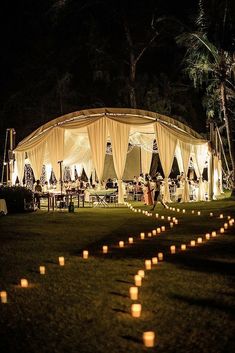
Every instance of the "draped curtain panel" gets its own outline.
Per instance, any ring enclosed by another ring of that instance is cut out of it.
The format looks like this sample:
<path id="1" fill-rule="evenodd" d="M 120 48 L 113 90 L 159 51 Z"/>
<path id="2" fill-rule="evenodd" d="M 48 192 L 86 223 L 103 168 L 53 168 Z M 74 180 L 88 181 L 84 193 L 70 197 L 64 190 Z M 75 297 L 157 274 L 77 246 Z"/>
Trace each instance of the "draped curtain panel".
<path id="1" fill-rule="evenodd" d="M 123 203 L 124 202 L 122 182 L 122 179 L 126 162 L 126 158 L 127 154 L 129 138 L 130 126 L 126 124 L 120 123 L 113 120 L 108 119 L 108 128 L 110 136 L 112 147 L 114 166 L 118 181 L 118 203 Z"/>
<path id="2" fill-rule="evenodd" d="M 21 152 L 15 151 L 15 157 L 16 163 L 15 167 L 16 169 L 16 173 L 15 173 L 18 177 L 20 185 L 21 184 L 22 184 L 24 176 L 24 172 L 25 158 L 25 152 Z"/>
<path id="3" fill-rule="evenodd" d="M 179 144 L 178 142 L 176 146 L 175 154 L 177 161 L 179 169 L 179 172 L 182 173 L 184 171 L 183 164 L 182 156 Z"/>
<path id="4" fill-rule="evenodd" d="M 158 122 L 155 125 L 155 130 L 160 159 L 165 178 L 164 180 L 164 184 L 163 201 L 166 202 L 170 202 L 170 195 L 168 182 L 168 178 L 170 174 L 173 162 L 176 147 L 177 143 L 177 138 L 173 135 L 171 134 L 170 130 L 166 129 L 163 125 Z"/>
<path id="5" fill-rule="evenodd" d="M 88 182 L 90 178 L 92 173 L 93 167 L 94 169 L 92 159 L 90 159 L 85 162 L 83 162 L 83 167 L 88 178 Z"/>
<path id="6" fill-rule="evenodd" d="M 180 141 L 179 140 L 179 144 L 182 156 L 183 166 L 185 179 L 183 192 L 182 195 L 182 202 L 189 202 L 190 198 L 189 197 L 189 187 L 187 175 L 188 171 L 190 158 L 191 150 L 191 145 L 187 143 Z"/>
<path id="7" fill-rule="evenodd" d="M 143 148 L 141 146 L 141 165 L 142 173 L 147 174 L 149 174 L 150 170 L 151 163 L 152 159 L 152 152 L 148 151 L 147 151 Z"/>
<path id="8" fill-rule="evenodd" d="M 216 196 L 219 196 L 221 194 L 220 189 L 219 171 L 219 161 L 218 156 L 214 156 L 213 162 L 214 166 L 213 183 L 213 195 L 216 200 Z"/>
<path id="9" fill-rule="evenodd" d="M 49 161 L 55 174 L 57 181 L 59 181 L 60 177 L 60 168 L 59 161 L 63 161 L 64 155 L 64 129 L 57 127 L 51 131 L 47 138 L 47 149 L 49 153 Z"/>
<path id="10" fill-rule="evenodd" d="M 104 167 L 105 156 L 106 152 L 107 128 L 107 120 L 104 116 L 94 123 L 87 126 L 87 128 L 89 139 L 91 150 L 92 158 L 93 162 L 99 182 L 103 181 L 102 180 Z"/>
<path id="11" fill-rule="evenodd" d="M 193 162 L 195 158 L 195 162 L 197 163 L 194 163 L 195 169 L 196 174 L 199 179 L 199 185 L 198 200 L 200 201 L 204 201 L 205 199 L 205 193 L 204 184 L 202 178 L 203 170 L 207 159 L 208 151 L 208 144 L 204 144 L 202 145 L 194 145 L 193 147 L 194 151 Z"/>
<path id="12" fill-rule="evenodd" d="M 45 148 L 45 143 L 43 143 L 31 149 L 32 150 L 27 151 L 27 154 L 32 168 L 34 173 L 34 176 L 36 180 L 40 179 L 42 171 L 42 168 L 44 160 Z"/>

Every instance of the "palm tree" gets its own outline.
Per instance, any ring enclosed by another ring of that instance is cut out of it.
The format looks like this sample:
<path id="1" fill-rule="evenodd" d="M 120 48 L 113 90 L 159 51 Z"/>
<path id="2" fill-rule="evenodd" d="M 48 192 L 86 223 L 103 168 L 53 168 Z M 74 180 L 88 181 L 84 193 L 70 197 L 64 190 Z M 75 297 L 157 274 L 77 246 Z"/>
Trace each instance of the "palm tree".
<path id="1" fill-rule="evenodd" d="M 205 28 L 205 11 L 202 5 L 202 1 L 199 1 L 200 9 L 200 14 L 197 23 L 200 31 L 189 33 L 185 33 L 177 38 L 177 42 L 184 45 L 187 49 L 185 58 L 186 70 L 189 77 L 193 82 L 195 87 L 203 87 L 209 99 L 205 100 L 208 104 L 212 102 L 218 109 L 218 116 L 225 127 L 228 150 L 232 169 L 233 195 L 235 191 L 235 149 L 233 137 L 233 126 L 234 112 L 232 108 L 234 106 L 235 98 L 235 85 L 234 81 L 235 67 L 235 56 L 233 52 L 225 49 L 209 40 Z M 215 113 L 210 105 L 207 110 L 208 114 L 210 118 L 216 118 Z M 201 28 L 199 24 L 203 24 Z"/>

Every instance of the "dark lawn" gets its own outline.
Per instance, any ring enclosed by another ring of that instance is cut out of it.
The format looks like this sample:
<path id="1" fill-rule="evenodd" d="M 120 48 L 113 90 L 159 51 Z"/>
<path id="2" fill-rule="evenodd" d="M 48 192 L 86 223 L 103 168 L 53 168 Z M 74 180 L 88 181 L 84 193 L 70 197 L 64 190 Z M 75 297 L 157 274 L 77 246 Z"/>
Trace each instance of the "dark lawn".
<path id="1" fill-rule="evenodd" d="M 235 242 L 234 227 L 230 227 L 226 233 L 194 248 L 173 255 L 169 254 L 169 246 L 173 244 L 179 247 L 182 242 L 188 244 L 190 240 L 213 230 L 218 230 L 226 220 L 217 218 L 219 214 L 235 216 L 234 202 L 226 200 L 212 202 L 174 206 L 187 209 L 187 214 L 178 213 L 163 209 L 159 204 L 156 210 L 160 215 L 175 216 L 179 219 L 179 225 L 170 230 L 168 221 L 145 216 L 139 213 L 134 213 L 125 207 L 104 209 L 92 208 L 80 209 L 73 214 L 63 212 L 47 213 L 41 210 L 31 214 L 9 215 L 0 219 L 0 290 L 7 290 L 9 303 L 0 305 L 0 352 L 50 353 L 75 352 L 84 353 L 91 352 L 110 353 L 154 351 L 164 353 L 178 352 L 191 353 L 231 353 L 235 351 L 234 340 L 235 289 L 234 282 L 235 268 L 234 264 Z M 143 306 L 142 317 L 136 320 L 130 316 L 129 288 L 138 269 L 144 269 L 144 260 L 156 255 L 160 251 L 164 251 L 165 261 L 155 266 L 147 275 L 140 290 L 140 302 Z M 144 348 L 142 342 L 142 331 L 151 330 L 156 332 L 157 337 L 156 348 L 150 349 Z M 156 237 L 140 241 L 139 236 L 140 231 L 150 231 L 160 225 L 167 225 L 167 231 Z M 117 247 L 119 240 L 127 240 L 130 235 L 136 239 L 134 244 L 123 249 Z M 31 287 L 24 289 L 19 287 L 20 278 L 28 278 Z M 82 249 L 88 249 L 91 257 L 86 261 L 81 258 Z M 38 265 L 45 265 L 47 273 L 44 277 L 38 273 Z M 110 253 L 104 256 L 100 250 L 104 244 L 110 246 Z M 65 267 L 58 266 L 58 256 L 65 256 Z M 192 215 L 188 210 L 202 210 L 202 216 Z M 209 218 L 209 212 L 214 212 L 215 216 Z"/>

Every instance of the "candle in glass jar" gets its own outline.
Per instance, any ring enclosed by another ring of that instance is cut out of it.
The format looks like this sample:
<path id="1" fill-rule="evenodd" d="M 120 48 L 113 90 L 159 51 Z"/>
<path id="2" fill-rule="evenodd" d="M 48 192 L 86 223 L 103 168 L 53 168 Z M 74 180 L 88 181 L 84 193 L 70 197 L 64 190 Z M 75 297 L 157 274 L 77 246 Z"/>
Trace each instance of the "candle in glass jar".
<path id="1" fill-rule="evenodd" d="M 143 342 L 145 347 L 154 347 L 155 335 L 156 334 L 152 331 L 147 331 L 143 333 Z"/>
<path id="2" fill-rule="evenodd" d="M 26 279 L 21 279 L 20 284 L 21 282 L 21 287 L 26 288 L 28 287 L 28 280 Z"/>
<path id="3" fill-rule="evenodd" d="M 223 219 L 223 214 L 220 214 L 219 218 L 222 219 Z"/>
<path id="4" fill-rule="evenodd" d="M 165 231 L 165 226 L 161 226 L 161 230 L 162 232 Z"/>
<path id="5" fill-rule="evenodd" d="M 158 256 L 159 261 L 162 261 L 163 259 L 163 254 L 164 253 L 160 252 L 159 251 Z"/>
<path id="6" fill-rule="evenodd" d="M 211 213 L 210 211 L 210 217 L 214 216 L 213 215 L 212 211 Z"/>
<path id="7" fill-rule="evenodd" d="M 138 273 L 137 274 L 142 278 L 146 277 L 145 276 L 145 271 L 143 270 L 138 270 Z"/>
<path id="8" fill-rule="evenodd" d="M 151 270 L 151 266 L 152 264 L 151 260 L 145 260 L 145 266 L 146 270 Z"/>
<path id="9" fill-rule="evenodd" d="M 163 214 L 161 217 L 162 220 L 165 218 Z"/>
<path id="10" fill-rule="evenodd" d="M 133 237 L 129 237 L 128 240 L 129 244 L 132 244 L 133 242 Z"/>
<path id="11" fill-rule="evenodd" d="M 139 286 L 138 287 L 142 285 L 142 277 L 138 275 L 135 275 L 134 278 L 135 282 L 135 286 Z"/>
<path id="12" fill-rule="evenodd" d="M 184 251 L 186 250 L 186 244 L 182 244 L 181 246 L 181 250 Z"/>
<path id="13" fill-rule="evenodd" d="M 174 221 L 177 226 L 178 223 L 178 219 L 174 219 L 176 220 Z"/>
<path id="14" fill-rule="evenodd" d="M 180 212 L 180 210 L 181 209 L 177 208 L 177 212 Z"/>
<path id="15" fill-rule="evenodd" d="M 212 237 L 216 237 L 216 231 L 213 231 L 211 234 Z"/>
<path id="16" fill-rule="evenodd" d="M 191 240 L 190 244 L 193 248 L 196 244 L 195 240 Z"/>
<path id="17" fill-rule="evenodd" d="M 119 247 L 122 248 L 124 247 L 124 241 L 119 241 Z"/>
<path id="18" fill-rule="evenodd" d="M 102 248 L 104 254 L 108 253 L 108 246 L 106 245 L 105 244 Z"/>
<path id="19" fill-rule="evenodd" d="M 41 275 L 45 275 L 45 266 L 40 266 L 39 268 L 39 272 Z"/>
<path id="20" fill-rule="evenodd" d="M 152 234 L 154 237 L 157 233 L 157 232 L 156 229 L 152 230 Z"/>
<path id="21" fill-rule="evenodd" d="M 141 233 L 140 234 L 140 238 L 143 240 L 145 237 L 145 233 L 143 232 Z"/>
<path id="22" fill-rule="evenodd" d="M 184 208 L 182 211 L 184 214 L 186 212 Z"/>
<path id="23" fill-rule="evenodd" d="M 129 292 L 131 301 L 132 300 L 138 300 L 138 287 L 130 287 Z"/>
<path id="24" fill-rule="evenodd" d="M 7 292 L 5 291 L 1 291 L 0 293 L 1 303 L 6 304 L 7 302 Z"/>
<path id="25" fill-rule="evenodd" d="M 160 234 L 161 232 L 161 228 L 158 227 L 157 229 L 157 233 Z"/>
<path id="26" fill-rule="evenodd" d="M 202 243 L 202 238 L 200 237 L 198 238 L 197 239 L 197 243 L 200 243 L 198 244 Z"/>
<path id="27" fill-rule="evenodd" d="M 83 253 L 83 259 L 88 259 L 89 253 L 87 250 L 84 250 Z"/>
<path id="28" fill-rule="evenodd" d="M 167 219 L 169 222 L 171 220 L 171 216 L 168 216 Z"/>
<path id="29" fill-rule="evenodd" d="M 157 219 L 159 216 L 159 214 L 157 212 L 155 216 Z"/>
<path id="30" fill-rule="evenodd" d="M 170 222 L 170 228 L 173 228 L 174 224 L 173 222 Z"/>
<path id="31" fill-rule="evenodd" d="M 64 266 L 65 262 L 65 261 L 64 257 L 59 257 L 58 261 L 59 259 L 59 264 L 60 266 Z"/>
<path id="32" fill-rule="evenodd" d="M 196 211 L 192 210 L 192 214 L 194 214 L 194 212 Z"/>
<path id="33" fill-rule="evenodd" d="M 205 237 L 207 241 L 208 240 L 210 239 L 210 233 L 206 233 Z"/>
<path id="34" fill-rule="evenodd" d="M 157 264 L 158 262 L 158 258 L 157 257 L 153 257 L 152 260 L 152 264 Z"/>
<path id="35" fill-rule="evenodd" d="M 152 232 L 148 232 L 148 237 L 152 237 Z"/>
<path id="36" fill-rule="evenodd" d="M 171 245 L 173 246 L 170 246 L 170 250 L 171 254 L 175 254 L 176 250 L 176 249 L 175 245 Z"/>
<path id="37" fill-rule="evenodd" d="M 223 234 L 224 232 L 225 231 L 223 227 L 220 228 L 220 233 Z"/>
<path id="38" fill-rule="evenodd" d="M 228 229 L 228 223 L 224 223 L 224 229 Z"/>
<path id="39" fill-rule="evenodd" d="M 141 304 L 140 304 L 134 303 L 136 304 L 132 304 L 131 307 L 131 313 L 132 317 L 137 318 L 139 318 L 141 315 L 141 308 L 142 310 Z"/>
<path id="40" fill-rule="evenodd" d="M 201 211 L 197 211 L 199 212 L 196 214 L 201 215 Z"/>

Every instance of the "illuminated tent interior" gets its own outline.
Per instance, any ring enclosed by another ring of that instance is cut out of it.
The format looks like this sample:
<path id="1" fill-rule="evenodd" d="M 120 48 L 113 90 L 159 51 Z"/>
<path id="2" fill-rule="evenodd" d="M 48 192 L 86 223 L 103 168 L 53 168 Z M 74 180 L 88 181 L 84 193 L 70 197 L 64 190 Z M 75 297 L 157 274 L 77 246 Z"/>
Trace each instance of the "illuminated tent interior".
<path id="1" fill-rule="evenodd" d="M 53 171 L 58 181 L 60 177 L 60 166 L 58 161 L 63 161 L 63 167 L 70 167 L 72 171 L 75 167 L 80 171 L 84 168 L 86 174 L 89 178 L 94 170 L 99 181 L 113 176 L 112 163 L 118 182 L 119 202 L 123 203 L 122 180 L 133 179 L 133 175 L 139 175 L 140 169 L 144 173 L 149 173 L 153 149 L 153 143 L 156 138 L 159 156 L 164 174 L 165 181 L 164 186 L 164 201 L 170 201 L 169 189 L 167 180 L 170 174 L 174 158 L 176 157 L 180 172 L 187 176 L 190 160 L 192 159 L 196 175 L 199 179 L 199 199 L 203 200 L 202 189 L 202 175 L 205 163 L 209 161 L 211 154 L 208 147 L 208 141 L 204 140 L 199 134 L 184 124 L 174 119 L 157 113 L 134 109 L 116 108 L 100 108 L 74 112 L 52 120 L 37 129 L 18 144 L 15 150 L 15 165 L 12 180 L 18 179 L 22 184 L 25 160 L 28 159 L 33 170 L 36 179 L 40 178 L 42 171 L 42 165 L 46 166 L 47 176 Z M 189 185 L 186 177 L 183 194 L 183 201 L 189 201 Z M 112 156 L 107 155 L 107 143 L 112 146 Z"/>

